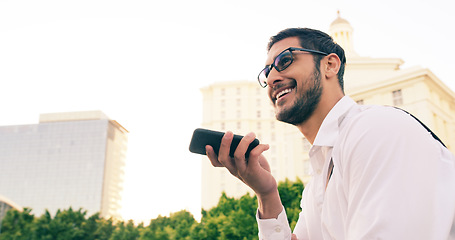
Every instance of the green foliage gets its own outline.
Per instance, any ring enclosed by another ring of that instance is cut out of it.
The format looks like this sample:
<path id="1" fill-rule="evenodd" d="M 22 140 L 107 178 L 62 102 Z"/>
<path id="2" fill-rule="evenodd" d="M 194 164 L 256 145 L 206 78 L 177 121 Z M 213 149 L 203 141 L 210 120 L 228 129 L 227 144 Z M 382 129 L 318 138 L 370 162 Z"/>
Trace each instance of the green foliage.
<path id="1" fill-rule="evenodd" d="M 135 225 L 132 221 L 124 222 L 101 218 L 98 213 L 91 216 L 81 209 L 75 211 L 71 208 L 57 212 L 53 218 L 47 210 L 41 217 L 35 217 L 28 208 L 21 212 L 11 209 L 6 215 L 2 222 L 0 240 L 191 240 L 195 239 L 228 240 L 234 239 L 245 240 L 258 239 L 258 234 L 256 218 L 257 200 L 256 196 L 245 195 L 238 199 L 232 198 L 223 193 L 219 200 L 218 205 L 208 210 L 202 209 L 202 217 L 199 223 L 195 220 L 192 214 L 184 210 L 175 213 L 171 213 L 169 217 L 161 216 L 151 220 L 149 225 L 144 228 L 143 224 Z M 300 180 L 292 182 L 287 179 L 277 185 L 282 202 L 286 210 L 288 218 L 292 229 L 295 225 L 300 211 L 300 200 L 304 186 Z"/>
<path id="2" fill-rule="evenodd" d="M 304 188 L 303 182 L 299 179 L 294 182 L 292 182 L 287 179 L 283 182 L 280 182 L 278 186 L 279 194 L 280 192 L 280 197 L 284 207 L 285 207 L 288 220 L 292 229 L 294 228 L 298 219 L 299 215 L 301 211 L 300 205 L 300 201 L 302 197 L 302 193 Z"/>
<path id="3" fill-rule="evenodd" d="M 115 229 L 112 234 L 109 240 L 136 240 L 140 239 L 140 232 L 143 228 L 142 224 L 136 227 L 133 221 L 131 220 L 127 222 L 118 222 Z"/>
<path id="4" fill-rule="evenodd" d="M 21 212 L 14 209 L 9 210 L 2 221 L 0 240 L 28 240 L 32 234 L 34 230 L 34 224 L 33 224 L 35 216 L 31 213 L 31 209 L 26 208 Z"/>
<path id="5" fill-rule="evenodd" d="M 202 210 L 202 216 L 201 223 L 194 228 L 191 235 L 192 239 L 220 239 L 218 240 L 227 239 L 258 239 L 257 234 L 257 225 L 255 217 L 255 213 L 257 208 L 257 203 L 256 196 L 252 197 L 248 194 L 244 195 L 240 199 L 228 198 L 225 193 L 223 193 L 217 206 L 208 211 Z"/>
<path id="6" fill-rule="evenodd" d="M 73 240 L 84 239 L 84 236 L 88 234 L 84 232 L 82 228 L 82 223 L 85 222 L 86 212 L 80 209 L 77 211 L 73 211 L 72 208 L 67 209 L 69 210 L 63 211 L 58 211 L 53 219 L 50 214 L 47 210 L 41 217 L 37 219 L 35 225 L 36 229 L 35 233 L 37 239 L 50 240 Z"/>
<path id="7" fill-rule="evenodd" d="M 158 218 L 151 220 L 151 221 L 148 227 L 145 227 L 141 234 L 141 240 L 168 240 L 172 239 L 179 240 L 191 239 L 190 236 L 193 226 L 197 224 L 197 223 L 192 214 L 184 210 L 175 213 L 171 213 L 169 217 L 158 216 Z"/>

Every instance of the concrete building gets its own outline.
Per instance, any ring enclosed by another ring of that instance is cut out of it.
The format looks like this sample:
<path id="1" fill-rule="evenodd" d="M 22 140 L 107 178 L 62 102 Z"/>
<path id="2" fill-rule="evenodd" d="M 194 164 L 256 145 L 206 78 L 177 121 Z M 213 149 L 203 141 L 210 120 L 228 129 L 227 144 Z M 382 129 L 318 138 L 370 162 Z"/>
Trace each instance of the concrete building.
<path id="1" fill-rule="evenodd" d="M 355 51 L 352 39 L 353 29 L 349 22 L 339 16 L 330 24 L 330 34 L 345 50 L 347 58 L 347 64 L 345 74 L 345 93 L 361 104 L 373 104 L 397 106 L 406 110 L 416 116 L 436 133 L 451 151 L 455 153 L 455 94 L 439 79 L 428 69 L 417 67 L 406 69 L 401 69 L 404 60 L 393 58 L 375 58 L 359 56 Z M 294 180 L 298 177 L 305 183 L 309 180 L 311 172 L 308 153 L 311 146 L 301 133 L 293 126 L 279 122 L 276 119 L 265 89 L 261 88 L 255 79 L 249 81 L 237 81 L 216 83 L 201 89 L 203 97 L 203 127 L 223 131 L 230 130 L 242 135 L 252 131 L 256 133 L 259 141 L 270 144 L 270 149 L 265 154 L 271 166 L 273 174 L 278 182 L 287 179 Z M 251 190 L 238 180 L 231 176 L 227 170 L 214 168 L 205 158 L 202 164 L 202 207 L 207 209 L 216 205 L 222 192 L 226 192 L 228 196 L 239 197 Z"/>
<path id="2" fill-rule="evenodd" d="M 39 124 L 8 126 L 0 126 L 0 193 L 22 207 L 32 208 L 32 214 L 41 215 L 47 208 L 52 215 L 59 209 L 63 210 L 69 208 L 86 210 L 89 215 L 100 212 L 103 217 L 109 217 L 120 218 L 121 196 L 123 189 L 124 171 L 127 143 L 127 130 L 115 121 L 111 120 L 100 111 L 85 112 L 41 114 Z"/>

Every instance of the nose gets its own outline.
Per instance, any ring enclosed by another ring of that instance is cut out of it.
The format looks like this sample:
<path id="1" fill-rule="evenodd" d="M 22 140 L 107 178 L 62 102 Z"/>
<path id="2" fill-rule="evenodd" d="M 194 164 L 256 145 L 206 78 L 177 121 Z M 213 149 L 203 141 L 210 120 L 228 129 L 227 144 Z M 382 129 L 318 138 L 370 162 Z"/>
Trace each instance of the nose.
<path id="1" fill-rule="evenodd" d="M 279 72 L 274 68 L 272 68 L 267 78 L 267 85 L 272 88 L 278 83 L 282 81 L 283 81 L 282 77 L 281 77 Z"/>

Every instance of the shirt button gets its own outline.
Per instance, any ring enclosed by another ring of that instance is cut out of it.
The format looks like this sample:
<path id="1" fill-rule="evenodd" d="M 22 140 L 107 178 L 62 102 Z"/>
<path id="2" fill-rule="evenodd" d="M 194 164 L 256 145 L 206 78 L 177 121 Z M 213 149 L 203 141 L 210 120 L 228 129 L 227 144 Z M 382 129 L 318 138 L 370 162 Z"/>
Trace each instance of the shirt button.
<path id="1" fill-rule="evenodd" d="M 317 170 L 317 174 L 320 175 L 321 174 L 321 170 Z"/>
<path id="2" fill-rule="evenodd" d="M 276 227 L 275 230 L 275 231 L 279 233 L 280 231 L 281 233 L 281 228 L 280 227 Z"/>

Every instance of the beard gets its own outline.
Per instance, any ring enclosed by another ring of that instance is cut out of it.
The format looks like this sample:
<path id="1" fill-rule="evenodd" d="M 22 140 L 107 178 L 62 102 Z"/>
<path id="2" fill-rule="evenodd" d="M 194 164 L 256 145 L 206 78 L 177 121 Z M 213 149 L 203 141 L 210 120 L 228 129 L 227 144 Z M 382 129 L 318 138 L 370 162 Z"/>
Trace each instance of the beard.
<path id="1" fill-rule="evenodd" d="M 308 120 L 315 110 L 319 103 L 321 98 L 322 92 L 321 78 L 318 69 L 315 69 L 311 78 L 309 78 L 307 82 L 309 86 L 305 92 L 301 95 L 297 97 L 297 89 L 295 89 L 296 93 L 296 99 L 291 107 L 276 113 L 277 120 L 294 125 L 301 124 Z"/>

